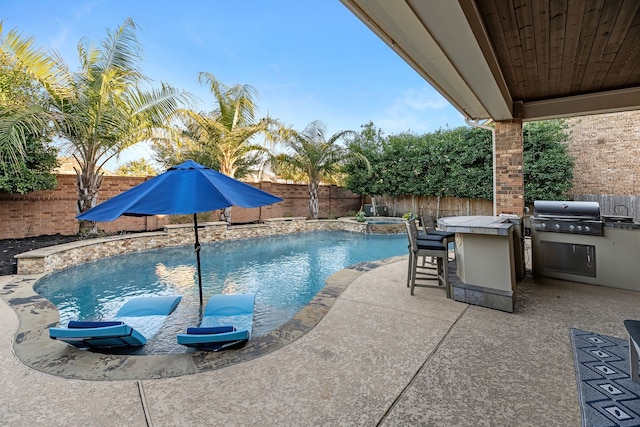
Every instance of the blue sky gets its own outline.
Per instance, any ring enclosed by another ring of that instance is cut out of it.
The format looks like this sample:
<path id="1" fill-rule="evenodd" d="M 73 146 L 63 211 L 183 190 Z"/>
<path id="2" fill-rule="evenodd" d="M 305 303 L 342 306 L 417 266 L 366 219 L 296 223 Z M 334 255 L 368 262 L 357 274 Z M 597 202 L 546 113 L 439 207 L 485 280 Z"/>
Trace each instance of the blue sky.
<path id="1" fill-rule="evenodd" d="M 107 29 L 114 29 L 130 16 L 139 27 L 138 36 L 144 52 L 143 72 L 158 85 L 161 80 L 193 94 L 198 98 L 197 110 L 210 110 L 214 108 L 213 96 L 197 80 L 198 71 L 208 71 L 225 84 L 249 84 L 258 91 L 259 118 L 268 114 L 300 130 L 315 119 L 324 122 L 330 134 L 347 129 L 359 131 L 361 125 L 371 121 L 387 135 L 408 131 L 421 133 L 464 125 L 464 117 L 337 0 L 185 0 L 179 1 L 105 0 L 0 0 L 0 16 L 6 30 L 17 28 L 22 35 L 34 37 L 36 45 L 56 50 L 73 70 L 78 68 L 77 44 L 83 37 L 95 41 L 105 37 Z M 145 149 L 141 147 L 125 152 L 120 163 L 145 156 Z"/>

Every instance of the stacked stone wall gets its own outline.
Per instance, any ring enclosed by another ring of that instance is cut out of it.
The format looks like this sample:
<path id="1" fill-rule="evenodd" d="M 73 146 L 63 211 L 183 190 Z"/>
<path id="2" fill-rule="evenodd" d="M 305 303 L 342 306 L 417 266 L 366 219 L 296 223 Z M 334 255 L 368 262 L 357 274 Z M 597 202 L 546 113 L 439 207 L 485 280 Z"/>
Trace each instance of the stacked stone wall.
<path id="1" fill-rule="evenodd" d="M 84 240 L 36 250 L 17 255 L 18 267 L 18 274 L 23 275 L 49 273 L 81 264 L 95 261 L 109 257 L 139 251 L 178 246 L 194 245 L 195 240 L 193 226 L 183 225 L 169 225 L 161 232 L 151 232 Z M 353 218 L 332 220 L 307 220 L 303 217 L 266 220 L 264 224 L 255 224 L 230 226 L 224 222 L 203 223 L 199 229 L 199 242 L 204 243 L 229 240 L 247 239 L 266 236 L 315 231 L 340 230 L 354 232 L 367 233 L 367 223 L 358 223 Z"/>

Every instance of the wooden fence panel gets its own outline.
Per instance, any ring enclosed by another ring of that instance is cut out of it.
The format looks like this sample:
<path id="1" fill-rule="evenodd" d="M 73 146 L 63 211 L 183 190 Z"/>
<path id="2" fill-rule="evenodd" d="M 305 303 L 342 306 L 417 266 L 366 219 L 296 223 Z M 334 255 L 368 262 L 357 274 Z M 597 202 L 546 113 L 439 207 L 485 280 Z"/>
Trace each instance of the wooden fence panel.
<path id="1" fill-rule="evenodd" d="M 576 195 L 573 200 L 586 201 L 595 201 L 599 203 L 601 215 L 617 215 L 633 217 L 635 222 L 640 222 L 640 196 L 632 195 Z"/>
<path id="2" fill-rule="evenodd" d="M 410 211 L 416 214 L 422 213 L 437 218 L 452 216 L 485 215 L 493 215 L 493 205 L 492 201 L 480 199 L 468 199 L 449 197 L 440 198 L 434 197 L 404 196 L 396 198 L 385 196 L 378 196 L 375 198 L 377 206 L 387 206 L 388 210 L 389 216 L 401 216 Z"/>

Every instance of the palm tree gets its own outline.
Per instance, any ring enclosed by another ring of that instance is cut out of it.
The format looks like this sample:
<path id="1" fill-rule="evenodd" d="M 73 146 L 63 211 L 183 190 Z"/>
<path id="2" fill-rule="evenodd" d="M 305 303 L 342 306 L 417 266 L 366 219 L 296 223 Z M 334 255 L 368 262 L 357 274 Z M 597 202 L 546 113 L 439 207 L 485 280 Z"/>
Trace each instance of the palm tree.
<path id="1" fill-rule="evenodd" d="M 186 148 L 183 152 L 187 154 L 200 151 L 211 164 L 205 164 L 231 177 L 242 178 L 254 167 L 258 166 L 262 157 L 270 152 L 267 147 L 253 142 L 257 135 L 263 135 L 268 142 L 273 143 L 278 137 L 278 131 L 281 127 L 277 120 L 267 117 L 255 120 L 256 107 L 254 99 L 257 95 L 256 89 L 248 85 L 239 85 L 227 86 L 218 81 L 211 73 L 201 72 L 198 77 L 201 84 L 207 84 L 216 101 L 215 109 L 209 113 L 198 113 L 188 109 L 179 110 L 177 114 L 182 120 L 184 129 L 179 140 L 181 145 Z M 224 219 L 230 223 L 230 208 L 224 210 Z M 166 142 L 163 148 L 166 152 Z"/>
<path id="2" fill-rule="evenodd" d="M 370 169 L 369 161 L 359 153 L 351 152 L 336 143 L 343 138 L 357 134 L 349 130 L 338 132 L 326 138 L 326 127 L 321 121 L 312 121 L 301 133 L 293 132 L 284 143 L 292 153 L 284 153 L 273 158 L 274 170 L 282 169 L 284 165 L 296 172 L 304 174 L 308 181 L 309 205 L 309 213 L 311 218 L 318 219 L 318 191 L 321 181 L 330 181 L 335 178 L 337 174 L 341 172 L 341 168 L 347 159 L 356 159 L 363 162 Z"/>
<path id="3" fill-rule="evenodd" d="M 64 94 L 64 88 L 70 84 L 66 69 L 60 69 L 53 57 L 43 50 L 34 47 L 33 38 L 23 38 L 13 29 L 4 36 L 2 20 L 0 22 L 0 62 L 2 66 L 3 82 L 2 95 L 0 99 L 0 160 L 7 168 L 12 168 L 17 172 L 27 155 L 26 150 L 30 138 L 40 139 L 50 137 L 53 131 L 64 123 L 57 112 L 51 110 L 46 103 L 48 99 L 41 91 L 41 87 Z M 37 74 L 38 80 L 32 77 Z"/>
<path id="4" fill-rule="evenodd" d="M 19 142 L 9 145 L 0 145 L 0 191 L 25 194 L 33 191 L 53 189 L 58 184 L 53 169 L 58 166 L 57 155 L 58 149 L 51 144 L 52 128 L 43 123 L 39 126 L 20 128 L 21 137 Z M 0 50 L 0 122 L 13 119 L 20 110 L 41 105 L 43 98 L 40 93 L 40 85 L 35 82 L 21 69 L 16 68 Z"/>
<path id="5" fill-rule="evenodd" d="M 157 130 L 166 127 L 166 118 L 178 109 L 180 102 L 188 100 L 188 96 L 165 84 L 158 89 L 143 90 L 148 80 L 138 68 L 138 63 L 142 58 L 142 51 L 135 34 L 136 26 L 132 19 L 128 19 L 113 32 L 109 31 L 98 47 L 94 47 L 86 40 L 81 40 L 77 47 L 82 70 L 76 73 L 70 73 L 61 58 L 54 53 L 50 54 L 33 48 L 31 39 L 24 40 L 14 32 L 10 33 L 1 48 L 30 75 L 41 84 L 47 96 L 47 105 L 41 109 L 34 108 L 17 111 L 13 122 L 7 120 L 0 123 L 0 143 L 20 147 L 20 127 L 33 123 L 40 125 L 47 122 L 55 124 L 57 134 L 64 149 L 77 160 L 79 165 L 76 169 L 78 190 L 77 212 L 81 213 L 96 205 L 103 176 L 102 168 L 111 159 L 118 156 L 123 150 L 139 142 L 152 139 Z M 81 223 L 81 232 L 87 232 L 89 226 L 95 232 L 95 224 Z"/>

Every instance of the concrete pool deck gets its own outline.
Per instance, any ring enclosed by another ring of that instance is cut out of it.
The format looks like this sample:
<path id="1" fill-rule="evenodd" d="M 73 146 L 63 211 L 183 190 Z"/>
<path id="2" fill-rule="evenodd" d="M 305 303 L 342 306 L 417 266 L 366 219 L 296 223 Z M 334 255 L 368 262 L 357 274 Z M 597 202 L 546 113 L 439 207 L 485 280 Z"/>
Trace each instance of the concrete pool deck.
<path id="1" fill-rule="evenodd" d="M 80 350 L 63 342 L 50 339 L 48 330 L 59 323 L 59 313 L 54 304 L 34 291 L 34 287 L 44 274 L 17 276 L 0 288 L 0 296 L 18 315 L 19 322 L 13 346 L 14 355 L 25 365 L 42 372 L 72 379 L 101 380 L 137 380 L 167 378 L 204 372 L 257 358 L 290 344 L 314 328 L 326 314 L 343 291 L 359 276 L 370 270 L 402 258 L 398 257 L 378 261 L 359 263 L 346 268 L 327 278 L 325 285 L 293 318 L 277 328 L 263 335 L 253 337 L 246 345 L 233 351 L 212 352 L 181 348 L 179 353 L 145 355 L 135 349 L 114 350 L 105 352 Z M 178 312 L 170 316 L 180 316 Z"/>
<path id="2" fill-rule="evenodd" d="M 640 318 L 640 293 L 636 292 L 527 276 L 517 287 L 516 313 L 506 313 L 445 299 L 443 288 L 418 288 L 412 297 L 406 287 L 406 260 L 397 261 L 357 275 L 315 327 L 293 342 L 261 357 L 211 371 L 171 378 L 139 380 L 94 381 L 63 378 L 37 371 L 22 364 L 11 350 L 18 324 L 17 315 L 3 300 L 0 304 L 0 371 L 4 380 L 0 397 L 0 418 L 6 426 L 57 425 L 81 426 L 274 425 L 516 425 L 579 426 L 580 416 L 570 336 L 571 327 L 624 338 L 626 334 L 622 321 L 628 318 Z M 15 276 L 0 276 L 1 288 Z"/>

